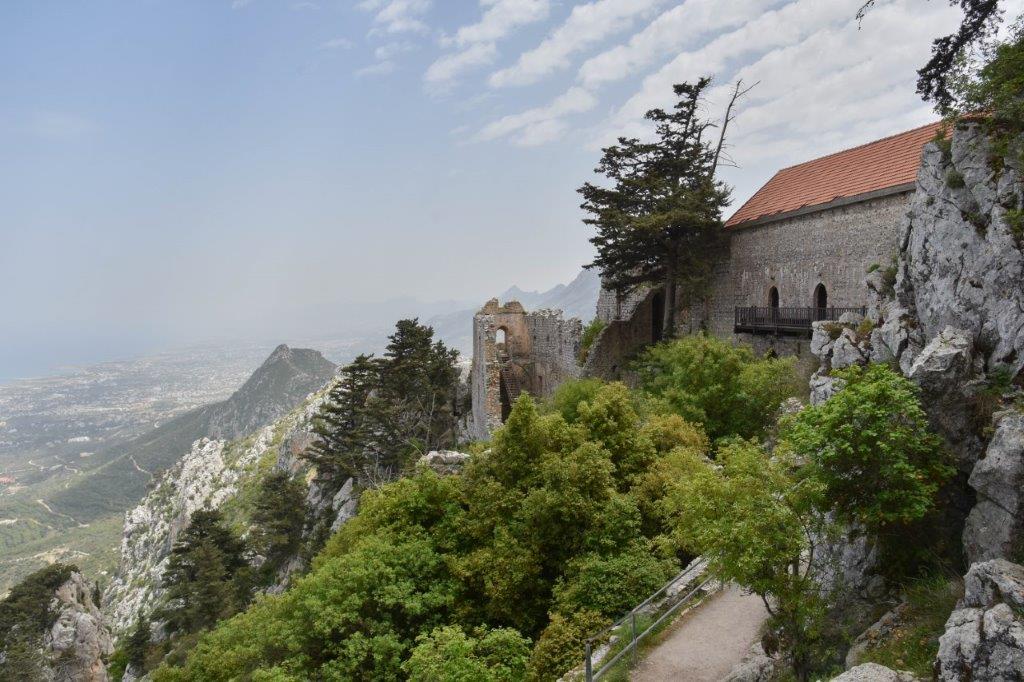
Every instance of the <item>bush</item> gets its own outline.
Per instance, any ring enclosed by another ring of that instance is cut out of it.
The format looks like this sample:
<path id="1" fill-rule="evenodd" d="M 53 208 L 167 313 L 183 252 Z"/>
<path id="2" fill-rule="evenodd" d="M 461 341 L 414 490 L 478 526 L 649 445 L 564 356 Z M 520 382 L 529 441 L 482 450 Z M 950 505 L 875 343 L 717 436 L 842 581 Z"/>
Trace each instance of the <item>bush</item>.
<path id="1" fill-rule="evenodd" d="M 600 318 L 595 318 L 584 327 L 581 339 L 581 346 L 578 360 L 580 365 L 585 364 L 589 352 L 597 338 L 607 325 Z"/>
<path id="2" fill-rule="evenodd" d="M 712 439 L 735 435 L 745 438 L 761 436 L 772 422 L 780 404 L 797 393 L 797 380 L 792 359 L 759 358 L 748 348 L 700 334 L 653 346 L 642 355 L 637 365 L 642 391 L 688 421 L 701 424 Z"/>
<path id="3" fill-rule="evenodd" d="M 577 422 L 579 404 L 592 401 L 605 384 L 602 380 L 593 378 L 566 381 L 556 389 L 547 406 L 547 411 L 558 412 L 569 424 Z"/>
<path id="4" fill-rule="evenodd" d="M 872 365 L 867 368 L 853 367 L 832 373 L 845 382 L 844 388 L 821 405 L 809 407 L 792 417 L 782 426 L 782 445 L 807 460 L 806 475 L 820 480 L 825 487 L 828 504 L 845 522 L 861 524 L 871 532 L 878 532 L 894 524 L 906 524 L 923 518 L 933 507 L 938 491 L 954 472 L 948 455 L 935 435 L 931 433 L 914 384 L 886 365 Z"/>
<path id="5" fill-rule="evenodd" d="M 561 613 L 571 613 L 590 608 L 601 615 L 613 620 L 618 618 L 648 597 L 676 573 L 676 562 L 657 557 L 652 547 L 644 543 L 637 543 L 622 552 L 608 556 L 597 554 L 586 554 L 569 562 L 565 579 L 556 586 L 553 596 Z"/>
<path id="6" fill-rule="evenodd" d="M 558 679 L 568 671 L 580 665 L 585 655 L 585 643 L 586 639 L 608 625 L 608 621 L 592 611 L 581 611 L 568 616 L 556 613 L 551 616 L 550 623 L 541 635 L 534 648 L 529 661 L 528 670 L 528 679 L 532 682 L 547 682 Z"/>
<path id="7" fill-rule="evenodd" d="M 417 645 L 403 668 L 411 682 L 434 682 L 440 680 L 455 682 L 519 682 L 525 678 L 531 643 L 516 631 L 511 629 L 489 630 L 481 627 L 468 636 L 459 626 L 447 626 L 434 629 L 429 635 L 422 635 L 417 638 Z"/>
<path id="8" fill-rule="evenodd" d="M 965 187 L 965 180 L 962 174 L 954 168 L 951 168 L 946 175 L 946 182 L 947 186 L 953 189 L 959 189 Z"/>
<path id="9" fill-rule="evenodd" d="M 41 634 L 52 626 L 57 614 L 50 607 L 56 589 L 68 580 L 73 572 L 78 571 L 77 566 L 59 563 L 55 563 L 36 571 L 28 576 L 20 583 L 14 586 L 9 593 L 0 603 L 0 650 L 10 637 L 29 635 L 33 637 Z"/>

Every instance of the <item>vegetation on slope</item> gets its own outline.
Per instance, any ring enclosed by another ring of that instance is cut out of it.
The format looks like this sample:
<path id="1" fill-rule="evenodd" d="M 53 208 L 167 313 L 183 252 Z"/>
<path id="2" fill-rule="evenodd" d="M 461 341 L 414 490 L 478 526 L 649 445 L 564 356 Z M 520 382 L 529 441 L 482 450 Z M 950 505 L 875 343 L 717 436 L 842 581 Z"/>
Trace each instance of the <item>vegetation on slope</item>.
<path id="1" fill-rule="evenodd" d="M 282 595 L 261 597 L 248 609 L 203 634 L 183 665 L 166 664 L 155 672 L 156 680 L 254 678 L 301 679 L 331 676 L 341 679 L 428 679 L 442 671 L 471 671 L 481 679 L 553 679 L 579 663 L 585 638 L 658 587 L 691 557 L 678 541 L 676 511 L 666 500 L 689 468 L 708 454 L 709 441 L 701 428 L 673 412 L 670 403 L 619 385 L 590 380 L 563 385 L 549 406 L 538 406 L 525 394 L 487 448 L 478 448 L 463 473 L 446 478 L 425 469 L 364 493 L 359 514 L 330 539 L 309 573 Z M 744 353 L 738 363 L 740 369 L 775 371 L 784 366 Z M 676 341 L 679 345 L 722 346 L 713 351 L 725 355 L 728 344 L 701 338 Z M 715 379 L 731 386 L 732 375 Z"/>

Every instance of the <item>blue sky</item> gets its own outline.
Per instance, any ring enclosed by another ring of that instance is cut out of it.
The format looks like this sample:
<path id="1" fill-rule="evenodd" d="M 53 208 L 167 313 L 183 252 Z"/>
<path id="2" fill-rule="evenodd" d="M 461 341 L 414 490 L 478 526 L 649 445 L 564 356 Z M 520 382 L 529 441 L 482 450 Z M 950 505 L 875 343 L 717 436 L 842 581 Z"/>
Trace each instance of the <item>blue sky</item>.
<path id="1" fill-rule="evenodd" d="M 160 346 L 218 338 L 285 338 L 343 331 L 351 305 L 400 297 L 481 301 L 512 284 L 535 289 L 570 280 L 591 254 L 574 189 L 589 178 L 601 146 L 620 134 L 643 134 L 642 111 L 670 103 L 671 83 L 711 73 L 719 84 L 707 105 L 718 116 L 723 90 L 736 78 L 760 83 L 744 103 L 730 140 L 737 168 L 726 171 L 739 202 L 780 167 L 927 122 L 933 115 L 913 94 L 914 70 L 927 56 L 930 40 L 955 26 L 956 13 L 939 0 L 881 0 L 859 29 L 854 18 L 860 0 L 156 0 L 68 2 L 17 0 L 0 5 L 0 282 L 6 295 L 0 377 Z"/>

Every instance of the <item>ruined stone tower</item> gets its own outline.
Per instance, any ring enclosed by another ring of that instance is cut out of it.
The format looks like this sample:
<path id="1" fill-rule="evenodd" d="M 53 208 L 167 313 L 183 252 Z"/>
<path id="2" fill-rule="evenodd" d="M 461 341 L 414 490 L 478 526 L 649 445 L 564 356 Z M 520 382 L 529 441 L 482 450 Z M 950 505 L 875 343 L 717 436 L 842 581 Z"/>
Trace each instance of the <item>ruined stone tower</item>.
<path id="1" fill-rule="evenodd" d="M 513 403 L 523 391 L 540 398 L 546 398 L 565 380 L 580 377 L 581 369 L 577 363 L 582 335 L 582 324 L 578 318 L 564 319 L 560 310 L 541 310 L 528 313 L 518 301 L 511 301 L 501 306 L 497 299 L 491 299 L 473 318 L 473 362 L 471 372 L 471 387 L 473 411 L 472 435 L 477 438 L 485 438 L 506 419 Z"/>

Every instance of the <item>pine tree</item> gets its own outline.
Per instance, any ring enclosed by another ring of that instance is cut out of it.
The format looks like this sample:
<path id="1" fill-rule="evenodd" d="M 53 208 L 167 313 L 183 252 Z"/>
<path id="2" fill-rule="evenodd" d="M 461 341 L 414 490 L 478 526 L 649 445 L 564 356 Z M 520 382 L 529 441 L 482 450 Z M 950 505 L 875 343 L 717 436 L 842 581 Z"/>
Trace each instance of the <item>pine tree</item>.
<path id="1" fill-rule="evenodd" d="M 172 550 L 162 582 L 167 591 L 167 603 L 161 613 L 171 631 L 193 632 L 213 624 L 220 618 L 232 613 L 244 605 L 244 598 L 233 579 L 248 566 L 244 556 L 244 544 L 225 525 L 221 513 L 216 510 L 198 510 L 192 514 L 189 526 L 184 530 Z"/>
<path id="2" fill-rule="evenodd" d="M 685 83 L 673 86 L 678 101 L 671 113 L 658 108 L 648 111 L 645 117 L 655 125 L 656 140 L 648 142 L 635 138 L 619 138 L 618 144 L 605 148 L 596 171 L 612 182 L 610 187 L 586 183 L 578 190 L 585 200 L 581 206 L 590 216 L 583 221 L 598 231 L 591 240 L 598 252 L 590 267 L 600 267 L 607 286 L 622 293 L 646 284 L 665 287 L 664 333 L 666 337 L 674 334 L 676 308 L 682 292 L 684 302 L 701 295 L 708 282 L 715 253 L 721 239 L 721 211 L 728 202 L 729 190 L 714 178 L 732 105 L 728 108 L 716 146 L 704 136 L 717 125 L 700 117 L 701 99 L 711 80 L 706 77 L 693 84 Z M 738 83 L 732 101 L 743 94 Z"/>
<path id="3" fill-rule="evenodd" d="M 128 663 L 138 670 L 143 670 L 145 666 L 145 662 L 151 638 L 150 622 L 148 618 L 140 614 L 137 619 L 134 627 L 126 639 L 124 647 Z"/>
<path id="4" fill-rule="evenodd" d="M 302 539 L 302 533 L 306 512 L 304 488 L 284 471 L 277 470 L 264 477 L 255 500 L 251 519 L 254 526 L 250 539 L 254 550 L 266 558 L 265 566 L 267 570 L 275 570 L 286 560 L 297 552 Z"/>
<path id="5" fill-rule="evenodd" d="M 360 475 L 363 452 L 370 439 L 371 431 L 367 404 L 371 392 L 380 385 L 381 363 L 370 355 L 360 354 L 355 360 L 340 371 L 338 381 L 331 390 L 314 423 L 315 441 L 303 456 L 317 467 L 319 476 L 323 479 L 340 481 L 347 477 Z"/>

